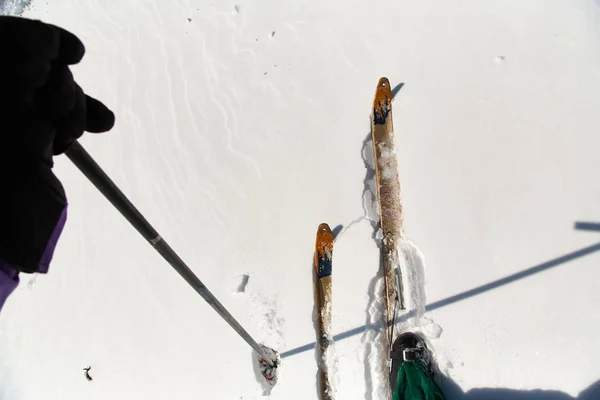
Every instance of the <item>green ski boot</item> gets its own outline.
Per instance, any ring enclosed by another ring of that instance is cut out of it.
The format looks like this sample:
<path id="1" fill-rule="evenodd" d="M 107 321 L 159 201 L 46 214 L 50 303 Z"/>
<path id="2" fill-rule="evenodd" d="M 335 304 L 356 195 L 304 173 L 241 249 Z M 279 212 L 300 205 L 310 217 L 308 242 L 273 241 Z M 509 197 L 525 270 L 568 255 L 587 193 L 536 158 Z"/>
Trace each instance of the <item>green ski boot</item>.
<path id="1" fill-rule="evenodd" d="M 392 361 L 392 367 L 390 373 L 390 382 L 393 395 L 391 400 L 444 400 L 444 397 L 438 385 L 434 382 L 431 364 L 431 355 L 423 339 L 417 335 L 411 332 L 401 334 L 395 341 L 390 352 L 390 357 Z"/>

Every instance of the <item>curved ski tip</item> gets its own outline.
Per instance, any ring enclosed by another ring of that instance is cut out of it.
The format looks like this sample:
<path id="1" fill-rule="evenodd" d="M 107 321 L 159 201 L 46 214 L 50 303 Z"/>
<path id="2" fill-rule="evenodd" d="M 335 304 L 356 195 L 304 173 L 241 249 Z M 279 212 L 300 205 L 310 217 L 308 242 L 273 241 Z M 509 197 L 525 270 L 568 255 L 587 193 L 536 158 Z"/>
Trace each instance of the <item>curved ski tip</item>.
<path id="1" fill-rule="evenodd" d="M 387 118 L 391 111 L 391 104 L 393 97 L 391 86 L 388 79 L 385 77 L 381 77 L 378 83 L 377 89 L 375 93 L 373 104 L 373 110 L 372 119 L 373 125 L 381 125 L 386 124 Z"/>
<path id="2" fill-rule="evenodd" d="M 334 240 L 334 236 L 328 224 L 324 223 L 319 225 L 316 235 L 316 243 L 317 249 L 322 248 L 321 246 L 330 246 Z"/>
<path id="3" fill-rule="evenodd" d="M 386 87 L 390 87 L 390 84 L 388 78 L 384 77 L 381 77 L 378 83 L 378 88 Z"/>
<path id="4" fill-rule="evenodd" d="M 392 96 L 391 86 L 389 81 L 386 77 L 382 77 L 379 81 L 377 87 L 377 92 L 381 94 L 382 95 L 389 95 L 389 98 L 393 97 Z"/>
<path id="5" fill-rule="evenodd" d="M 328 224 L 326 223 L 321 223 L 318 228 L 318 232 L 321 233 L 326 233 L 330 234 L 332 233 L 330 228 Z"/>

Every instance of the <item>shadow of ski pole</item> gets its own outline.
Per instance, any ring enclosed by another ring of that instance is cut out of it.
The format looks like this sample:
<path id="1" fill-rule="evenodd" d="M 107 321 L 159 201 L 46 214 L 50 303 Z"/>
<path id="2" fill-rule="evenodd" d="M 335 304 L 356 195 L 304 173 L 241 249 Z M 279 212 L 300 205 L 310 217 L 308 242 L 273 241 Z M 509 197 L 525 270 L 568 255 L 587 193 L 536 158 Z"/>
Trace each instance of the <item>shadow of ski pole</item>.
<path id="1" fill-rule="evenodd" d="M 534 266 L 519 272 L 474 288 L 432 303 L 426 306 L 426 311 L 432 311 L 458 302 L 528 277 L 585 256 L 600 250 L 600 242 L 594 244 Z M 338 334 L 333 337 L 334 341 L 342 340 L 352 336 L 364 333 L 367 329 L 373 329 L 364 325 Z M 314 342 L 287 351 L 280 354 L 281 358 L 292 356 L 315 348 Z M 404 322 L 412 316 L 414 312 L 409 312 L 396 319 L 396 323 Z"/>
<path id="2" fill-rule="evenodd" d="M 595 231 L 599 231 L 600 233 L 600 223 L 596 223 L 586 222 L 576 221 L 573 229 L 578 230 Z"/>

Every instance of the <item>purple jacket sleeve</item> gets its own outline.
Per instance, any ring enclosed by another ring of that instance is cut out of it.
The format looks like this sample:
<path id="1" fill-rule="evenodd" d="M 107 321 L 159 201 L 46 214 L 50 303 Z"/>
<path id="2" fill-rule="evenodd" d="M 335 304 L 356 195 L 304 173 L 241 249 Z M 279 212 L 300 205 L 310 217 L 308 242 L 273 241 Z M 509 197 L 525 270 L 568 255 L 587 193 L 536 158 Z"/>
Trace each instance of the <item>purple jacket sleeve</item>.
<path id="1" fill-rule="evenodd" d="M 0 225 L 0 310 L 19 282 L 19 273 L 47 273 L 58 240 L 66 220 L 67 203 L 62 186 L 51 170 L 51 166 L 25 158 L 16 159 L 11 157 L 12 165 L 7 165 L 8 158 L 0 159 Z"/>
<path id="2" fill-rule="evenodd" d="M 0 260 L 0 309 L 1 309 L 9 295 L 12 293 L 17 286 L 19 282 L 18 271 L 11 266 L 5 260 Z"/>
<path id="3" fill-rule="evenodd" d="M 19 281 L 19 271 L 9 263 L 7 261 L 0 259 L 0 310 L 1 310 L 8 297 L 15 289 L 18 285 Z M 51 235 L 46 245 L 41 259 L 39 265 L 38 273 L 47 273 L 56 245 L 64 227 L 66 220 L 67 210 L 65 206 L 56 225 L 53 230 Z"/>

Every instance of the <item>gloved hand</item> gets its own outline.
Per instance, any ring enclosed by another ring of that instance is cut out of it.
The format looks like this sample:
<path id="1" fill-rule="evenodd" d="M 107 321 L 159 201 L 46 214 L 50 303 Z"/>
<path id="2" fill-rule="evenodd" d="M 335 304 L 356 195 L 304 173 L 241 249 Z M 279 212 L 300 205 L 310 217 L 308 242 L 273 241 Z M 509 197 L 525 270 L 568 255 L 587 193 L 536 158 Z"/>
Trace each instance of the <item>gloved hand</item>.
<path id="1" fill-rule="evenodd" d="M 114 114 L 100 102 L 86 95 L 73 79 L 69 66 L 80 61 L 85 51 L 82 42 L 70 32 L 49 24 L 17 17 L 0 17 L 0 250 L 0 278 L 8 279 L 12 289 L 16 286 L 18 272 L 47 272 L 52 255 L 66 218 L 67 201 L 63 187 L 52 172 L 53 156 L 64 152 L 84 131 L 103 132 L 111 129 L 114 124 Z"/>
<path id="2" fill-rule="evenodd" d="M 98 133 L 110 130 L 114 124 L 114 114 L 98 100 L 86 95 L 74 80 L 68 65 L 77 64 L 83 57 L 85 50 L 83 43 L 73 34 L 61 28 L 38 21 L 15 17 L 0 17 L 0 101 L 0 146 L 3 158 L 38 158 L 52 167 L 52 156 L 63 153 L 85 131 Z"/>

